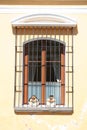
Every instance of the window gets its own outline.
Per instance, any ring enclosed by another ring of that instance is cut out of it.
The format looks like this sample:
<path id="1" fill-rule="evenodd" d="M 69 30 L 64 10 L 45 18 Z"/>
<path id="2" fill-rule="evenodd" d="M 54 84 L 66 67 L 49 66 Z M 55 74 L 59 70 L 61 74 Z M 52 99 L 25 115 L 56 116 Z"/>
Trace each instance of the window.
<path id="1" fill-rule="evenodd" d="M 23 18 L 13 22 L 12 24 L 13 26 L 13 32 L 15 35 L 15 81 L 14 104 L 15 112 L 25 112 L 32 113 L 30 112 L 45 113 L 52 113 L 67 113 L 69 114 L 73 112 L 73 38 L 76 33 L 76 23 L 68 18 L 62 17 L 42 15 L 42 16 L 37 15 L 37 16 Z M 40 23 L 38 23 L 39 18 L 40 19 Z M 60 23 L 58 22 L 63 21 Z"/>
<path id="2" fill-rule="evenodd" d="M 49 98 L 50 95 L 53 95 L 56 101 L 56 104 L 64 104 L 64 89 L 65 83 L 64 78 L 65 80 L 65 74 L 64 70 L 65 66 L 65 46 L 64 44 L 57 41 L 50 40 L 46 39 L 37 39 L 37 40 L 24 44 L 24 80 L 24 93 L 23 102 L 24 104 L 28 104 L 28 100 L 34 95 L 40 100 L 40 104 L 46 104 L 46 99 Z"/>

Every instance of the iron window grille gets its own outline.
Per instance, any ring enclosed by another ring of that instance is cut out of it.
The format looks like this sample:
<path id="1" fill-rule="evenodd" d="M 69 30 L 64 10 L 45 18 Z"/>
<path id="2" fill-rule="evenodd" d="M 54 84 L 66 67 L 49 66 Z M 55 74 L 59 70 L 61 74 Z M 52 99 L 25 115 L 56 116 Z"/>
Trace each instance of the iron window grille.
<path id="1" fill-rule="evenodd" d="M 74 85 L 73 64 L 73 40 L 75 32 L 75 28 L 74 27 L 70 27 L 62 26 L 64 27 L 56 26 L 15 26 L 13 29 L 15 36 L 15 77 L 14 98 L 14 109 L 16 113 L 22 113 L 20 112 L 27 113 L 47 113 L 56 114 L 58 113 L 69 114 L 73 113 L 74 107 L 73 95 L 74 89 Z"/>

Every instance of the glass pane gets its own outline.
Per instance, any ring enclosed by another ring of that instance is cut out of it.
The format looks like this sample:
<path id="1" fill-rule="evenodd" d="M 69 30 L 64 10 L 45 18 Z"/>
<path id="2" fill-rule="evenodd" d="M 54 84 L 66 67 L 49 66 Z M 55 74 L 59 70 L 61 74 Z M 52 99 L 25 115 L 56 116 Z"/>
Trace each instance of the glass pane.
<path id="1" fill-rule="evenodd" d="M 47 48 L 46 46 L 47 52 L 47 59 L 45 60 L 50 61 L 60 61 L 60 43 L 59 43 L 52 41 L 48 41 L 47 44 Z"/>
<path id="2" fill-rule="evenodd" d="M 50 95 L 53 95 L 56 101 L 56 104 L 60 104 L 61 102 L 60 103 L 61 85 L 61 49 L 63 45 L 57 42 L 48 40 L 36 40 L 38 41 L 34 41 L 28 44 L 29 62 L 28 60 L 29 64 L 28 62 L 29 69 L 28 72 L 29 76 L 28 91 L 28 98 L 29 98 L 33 95 L 37 96 L 37 97 L 40 101 L 41 103 L 41 91 L 42 91 L 41 89 L 42 85 L 41 76 L 43 76 L 42 71 L 42 50 L 45 49 L 46 51 L 46 97 L 45 97 L 46 99 L 49 98 Z"/>
<path id="3" fill-rule="evenodd" d="M 46 80 L 47 82 L 51 82 L 54 81 L 52 82 L 56 81 L 56 77 L 53 64 L 48 62 L 46 66 Z"/>
<path id="4" fill-rule="evenodd" d="M 40 63 L 38 62 L 30 62 L 29 65 L 29 81 L 35 82 L 33 81 L 41 81 L 41 61 Z"/>
<path id="5" fill-rule="evenodd" d="M 47 82 L 46 83 L 46 101 L 48 99 L 50 95 L 53 95 L 54 99 L 55 97 L 56 103 L 56 104 L 60 104 L 60 95 L 61 91 L 60 87 L 60 83 L 54 82 L 49 82 L 51 83 Z"/>
<path id="6" fill-rule="evenodd" d="M 31 43 L 30 42 L 28 46 L 29 52 L 29 61 L 41 61 L 41 42 L 39 41 L 35 41 Z"/>
<path id="7" fill-rule="evenodd" d="M 29 82 L 28 87 L 28 101 L 30 99 L 32 95 L 35 95 L 39 100 L 40 103 L 41 101 L 41 82 L 36 82 L 38 83 L 35 82 L 31 83 L 33 82 Z"/>

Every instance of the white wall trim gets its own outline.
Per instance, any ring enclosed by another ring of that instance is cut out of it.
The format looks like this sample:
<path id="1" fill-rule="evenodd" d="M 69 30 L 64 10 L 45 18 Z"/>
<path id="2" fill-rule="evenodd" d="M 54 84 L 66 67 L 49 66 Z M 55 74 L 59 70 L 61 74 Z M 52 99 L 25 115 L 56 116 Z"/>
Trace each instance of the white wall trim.
<path id="1" fill-rule="evenodd" d="M 47 14 L 46 12 L 46 14 L 42 14 L 28 15 L 18 18 L 12 21 L 12 25 L 15 26 L 57 26 L 72 27 L 76 27 L 77 23 L 77 22 L 72 19 L 71 18 L 60 15 Z"/>
<path id="2" fill-rule="evenodd" d="M 61 14 L 59 13 L 64 14 L 73 14 L 71 13 L 77 14 L 75 13 L 80 14 L 81 13 L 82 14 L 87 13 L 87 6 L 22 6 L 14 5 L 16 6 L 11 6 L 7 5 L 9 6 L 5 5 L 7 6 L 0 5 L 0 13 L 3 14 L 1 13 L 10 14 L 8 13 L 13 14 L 11 13 L 16 14 L 14 13 L 19 14 L 17 13 L 26 14 L 24 13 L 29 14 L 43 13 L 50 12 L 50 11 L 54 14 Z"/>

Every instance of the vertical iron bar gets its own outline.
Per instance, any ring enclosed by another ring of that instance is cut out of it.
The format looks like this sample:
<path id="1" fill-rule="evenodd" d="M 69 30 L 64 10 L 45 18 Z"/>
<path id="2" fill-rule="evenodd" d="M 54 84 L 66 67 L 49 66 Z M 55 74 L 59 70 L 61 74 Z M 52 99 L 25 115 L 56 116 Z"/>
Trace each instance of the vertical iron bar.
<path id="1" fill-rule="evenodd" d="M 41 75 L 40 79 L 41 81 L 41 85 L 40 83 L 41 87 L 41 103 L 42 105 L 42 78 L 41 80 L 42 74 L 42 43 L 41 45 L 42 40 L 39 41 L 40 45 L 40 48 L 41 46 L 40 51 L 40 66 L 41 72 L 40 76 Z M 42 33 L 41 26 L 40 28 L 40 35 Z M 41 106 L 41 107 L 42 107 L 43 106 Z"/>
<path id="2" fill-rule="evenodd" d="M 36 66 L 37 72 L 36 81 L 36 95 L 38 95 L 37 92 L 38 89 L 37 89 L 39 86 L 39 85 L 38 72 L 39 62 L 38 53 L 39 55 L 38 50 L 38 34 L 37 37 L 37 41 L 36 45 L 37 43 L 36 53 L 37 57 L 36 58 Z M 38 32 L 37 31 L 37 33 L 38 33 Z"/>
<path id="3" fill-rule="evenodd" d="M 50 72 L 50 96 L 52 92 L 51 91 L 52 91 L 51 88 L 52 90 L 51 81 L 52 83 L 51 78 L 51 26 L 50 29 L 50 42 L 48 46 L 49 48 L 49 57 L 50 63 L 49 61 Z"/>
<path id="4" fill-rule="evenodd" d="M 46 50 L 45 46 L 46 48 L 45 43 L 43 39 L 43 31 L 42 33 L 42 43 L 41 41 L 42 47 L 42 53 L 41 51 L 42 61 L 41 59 L 42 63 L 41 61 L 42 65 L 42 73 L 41 77 L 42 85 L 42 103 L 45 104 L 45 99 L 46 101 L 45 95 L 46 97 L 45 93 L 46 85 Z M 43 29 L 42 27 L 41 31 Z"/>
<path id="5" fill-rule="evenodd" d="M 66 59 L 66 53 L 65 55 L 66 50 L 66 46 L 65 35 L 65 31 L 63 27 L 63 40 L 64 44 L 63 49 L 64 47 L 64 52 L 63 52 L 65 56 Z M 65 87 L 64 85 L 65 89 L 65 97 L 66 95 L 66 62 L 64 63 L 64 67 L 65 73 L 64 71 L 65 75 Z M 65 104 L 66 106 L 66 102 L 65 100 Z M 65 98 L 66 100 L 66 97 Z"/>
<path id="6" fill-rule="evenodd" d="M 61 35 L 59 30 L 59 42 L 58 48 L 59 47 L 58 49 L 59 53 L 58 51 L 59 55 L 59 59 L 58 57 L 59 65 L 59 86 L 60 84 L 59 91 L 59 97 L 61 97 L 61 86 L 62 88 L 60 80 L 61 78 L 61 48 L 62 50 L 60 43 L 61 45 L 60 40 L 61 36 L 60 35 Z M 60 28 L 59 29 L 60 31 Z M 60 104 L 60 103 L 59 102 L 59 104 Z"/>
<path id="7" fill-rule="evenodd" d="M 35 94 L 37 98 L 37 78 L 36 74 L 37 70 L 37 62 L 36 62 L 35 63 L 35 70 L 36 68 L 35 72 L 36 70 L 35 75 L 35 80 L 34 84 Z M 37 60 L 37 55 L 35 51 L 37 51 L 37 41 L 34 41 L 34 60 L 36 61 Z M 36 27 L 34 27 L 34 38 L 35 40 L 36 28 Z"/>
<path id="8" fill-rule="evenodd" d="M 43 104 L 42 101 L 42 53 L 43 47 L 42 34 L 42 27 L 40 27 L 41 29 L 40 28 L 41 32 L 41 104 L 42 102 L 41 108 Z"/>
<path id="9" fill-rule="evenodd" d="M 34 64 L 33 60 L 34 62 L 34 27 L 32 28 L 33 34 L 32 33 L 33 37 L 32 40 L 33 38 L 32 47 L 32 86 L 31 91 L 31 95 L 32 97 L 33 93 L 34 88 L 33 90 L 34 84 L 34 79 L 33 74 Z"/>
<path id="10" fill-rule="evenodd" d="M 69 33 L 68 35 L 68 108 L 69 106 Z M 68 31 L 68 30 L 67 29 L 67 31 Z"/>
<path id="11" fill-rule="evenodd" d="M 27 53 L 28 49 L 27 51 L 28 47 L 26 44 L 26 31 L 25 33 L 26 29 L 24 26 L 23 31 L 23 35 L 24 39 L 23 43 L 25 43 L 25 45 L 23 45 L 24 49 L 24 53 L 25 52 L 23 56 L 24 56 L 24 85 L 23 98 L 23 103 L 27 105 L 28 103 L 28 51 Z"/>
<path id="12" fill-rule="evenodd" d="M 26 40 L 26 27 L 24 27 L 24 43 Z"/>
<path id="13" fill-rule="evenodd" d="M 40 56 L 41 56 L 40 58 L 40 62 L 42 60 L 41 57 L 42 59 L 41 52 L 42 54 L 42 48 L 41 39 L 40 42 L 40 47 L 41 45 L 40 52 Z M 42 106 L 42 80 L 41 82 L 41 108 Z M 42 76 L 42 65 L 40 65 L 41 73 Z M 42 32 L 41 29 L 41 25 L 40 28 L 40 32 L 39 37 Z M 41 63 L 41 64 L 42 64 L 43 63 Z"/>
<path id="14" fill-rule="evenodd" d="M 23 80 L 22 78 L 23 82 L 22 90 L 23 88 L 22 95 L 23 95 L 22 98 L 22 103 L 23 105 L 24 93 L 24 55 L 25 53 L 24 48 L 24 44 L 23 47 Z"/>
<path id="15" fill-rule="evenodd" d="M 22 77 L 23 82 L 22 89 L 22 106 L 24 102 L 24 100 L 23 102 L 24 98 L 24 67 L 25 67 L 24 63 L 25 65 L 24 60 L 25 51 L 24 48 L 24 44 L 22 43 L 23 55 L 23 67 L 22 65 L 23 69 L 22 67 L 23 72 Z M 21 30 L 22 32 L 22 27 Z M 22 36 L 23 36 L 23 35 L 22 34 Z"/>
<path id="16" fill-rule="evenodd" d="M 63 84 L 64 90 L 64 104 L 62 105 L 65 105 L 65 89 L 66 91 L 65 86 L 65 44 L 63 45 L 63 49 L 64 61 L 63 67 L 64 69 L 64 86 Z M 63 42 L 65 42 L 65 37 L 63 35 Z"/>
<path id="17" fill-rule="evenodd" d="M 19 53 L 18 52 L 19 57 L 19 68 L 18 66 L 19 72 L 19 87 L 18 85 L 19 89 L 18 100 L 18 107 L 20 104 L 20 94 L 21 82 L 21 66 L 22 68 L 21 63 L 21 59 L 22 61 L 21 56 L 21 34 L 20 36 L 19 47 L 19 51 L 18 49 Z M 20 29 L 20 34 L 21 32 L 21 27 Z"/>
<path id="18" fill-rule="evenodd" d="M 42 49 L 43 47 L 42 42 L 42 38 L 41 41 L 41 104 L 42 102 Z M 40 28 L 41 32 L 41 39 L 42 37 L 42 27 L 40 27 L 41 29 Z M 42 108 L 42 105 L 41 106 Z"/>
<path id="19" fill-rule="evenodd" d="M 31 27 L 27 28 L 29 32 L 28 35 L 28 42 L 30 39 L 30 34 L 31 36 L 30 31 L 31 31 L 30 28 Z"/>
<path id="20" fill-rule="evenodd" d="M 16 107 L 20 107 L 19 106 L 20 92 L 19 90 L 20 86 L 20 51 L 19 46 L 20 48 L 20 41 L 18 41 L 16 49 L 17 58 L 17 62 L 16 65 L 17 63 L 16 72 L 18 76 L 17 80 L 19 80 L 17 88 L 18 88 L 17 94 L 19 95 L 17 95 L 18 99 L 17 102 L 18 100 L 18 105 L 17 103 L 18 106 Z M 20 33 L 20 30 L 19 31 Z M 18 50 L 18 49 L 19 49 L 19 50 Z"/>
<path id="21" fill-rule="evenodd" d="M 23 105 L 24 95 L 24 67 L 25 67 L 24 63 L 25 65 L 24 61 L 25 49 L 23 48 L 25 48 L 24 44 L 22 44 L 23 52 L 23 74 L 22 81 L 23 79 L 22 91 L 23 89 L 22 94 L 22 103 Z"/>
<path id="22" fill-rule="evenodd" d="M 28 102 L 29 100 L 29 77 L 30 79 L 29 75 L 30 67 L 32 66 L 29 65 L 30 61 L 29 63 L 30 53 L 30 44 L 28 42 Z M 28 41 L 30 41 L 30 34 L 28 32 Z M 30 30 L 29 29 L 29 31 L 30 31 Z"/>
<path id="23" fill-rule="evenodd" d="M 47 53 L 46 58 L 46 86 L 48 90 L 49 90 L 49 85 L 47 81 L 47 55 L 48 57 L 47 49 L 48 51 L 47 46 L 47 26 L 46 29 L 46 55 Z M 49 95 L 49 91 L 48 92 Z M 45 97 L 47 98 L 49 97 Z M 46 93 L 47 95 L 47 92 Z M 46 99 L 46 100 L 47 100 L 48 99 Z"/>
<path id="24" fill-rule="evenodd" d="M 23 33 L 24 33 L 24 42 L 26 42 L 26 27 L 24 27 L 24 32 Z M 27 54 L 27 55 L 29 55 Z M 26 51 L 26 50 L 25 50 Z M 26 53 L 26 52 L 25 53 Z M 28 52 L 27 52 L 28 53 Z M 27 72 L 28 73 L 28 72 Z M 28 77 L 27 77 L 28 78 Z M 28 86 L 27 87 L 28 87 Z M 28 89 L 27 89 L 28 90 Z M 27 93 L 28 93 L 28 92 Z M 28 106 L 27 107 L 28 107 Z"/>
<path id="25" fill-rule="evenodd" d="M 15 77 L 14 82 L 15 80 L 14 87 L 14 109 L 16 106 L 16 80 L 17 76 L 16 78 L 17 74 L 16 70 L 17 66 L 17 26 L 15 29 L 16 34 L 15 32 Z"/>
<path id="26" fill-rule="evenodd" d="M 73 68 L 74 60 L 74 56 L 73 51 L 74 47 L 73 43 L 74 43 L 73 39 L 74 41 L 73 36 L 73 26 L 72 29 L 72 109 L 74 109 L 74 66 Z"/>
<path id="27" fill-rule="evenodd" d="M 57 32 L 56 31 L 56 27 L 54 27 L 54 46 L 53 44 L 54 48 L 54 60 L 53 58 L 54 62 L 53 64 L 56 64 L 56 46 L 57 42 L 56 44 L 56 38 Z M 55 93 L 56 89 L 56 85 L 55 82 L 56 82 L 55 79 L 56 81 L 55 76 L 55 70 L 54 72 L 54 98 L 56 98 Z M 55 65 L 54 66 L 55 68 Z"/>

